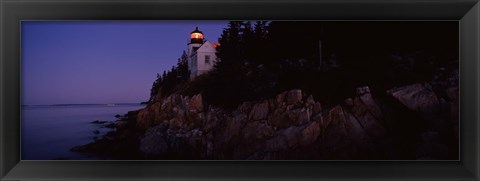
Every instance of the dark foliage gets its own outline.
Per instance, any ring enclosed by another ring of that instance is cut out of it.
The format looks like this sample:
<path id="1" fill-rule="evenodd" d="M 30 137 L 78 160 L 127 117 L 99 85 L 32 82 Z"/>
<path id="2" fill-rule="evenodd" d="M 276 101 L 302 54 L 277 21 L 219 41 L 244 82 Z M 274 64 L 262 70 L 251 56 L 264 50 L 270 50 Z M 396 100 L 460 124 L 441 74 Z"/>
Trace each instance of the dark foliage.
<path id="1" fill-rule="evenodd" d="M 336 104 L 348 97 L 352 96 L 355 87 L 367 85 L 375 92 L 383 93 L 392 87 L 430 80 L 440 72 L 448 72 L 458 68 L 458 22 L 361 22 L 275 21 L 271 22 L 259 21 L 255 22 L 243 21 L 231 21 L 223 31 L 217 56 L 222 60 L 216 64 L 215 69 L 188 88 L 187 92 L 197 92 L 203 91 L 209 103 L 220 106 L 233 108 L 244 101 L 266 98 L 288 89 L 299 88 L 305 90 L 326 105 Z M 178 65 L 157 78 L 152 89 L 152 95 L 156 95 L 160 85 L 162 94 L 170 92 L 181 82 L 188 80 L 188 66 L 179 62 Z"/>
<path id="2" fill-rule="evenodd" d="M 179 84 L 188 81 L 190 73 L 188 69 L 188 58 L 184 50 L 181 57 L 178 60 L 177 65 L 172 67 L 168 72 L 164 71 L 162 75 L 157 74 L 157 79 L 154 81 L 151 89 L 150 98 L 148 102 L 153 101 L 153 100 L 158 93 L 159 91 L 163 94 L 167 95 L 171 93 Z"/>
<path id="3" fill-rule="evenodd" d="M 211 103 L 227 106 L 234 106 L 243 101 L 268 97 L 285 90 L 295 88 L 301 88 L 326 104 L 335 104 L 353 94 L 354 87 L 369 85 L 373 91 L 382 92 L 392 87 L 417 82 L 431 80 L 440 70 L 447 71 L 458 69 L 458 22 L 353 22 L 275 21 L 270 23 L 262 22 L 256 22 L 253 29 L 250 22 L 230 22 L 229 26 L 224 30 L 219 55 L 221 61 L 212 74 L 212 79 L 205 88 L 206 96 Z"/>

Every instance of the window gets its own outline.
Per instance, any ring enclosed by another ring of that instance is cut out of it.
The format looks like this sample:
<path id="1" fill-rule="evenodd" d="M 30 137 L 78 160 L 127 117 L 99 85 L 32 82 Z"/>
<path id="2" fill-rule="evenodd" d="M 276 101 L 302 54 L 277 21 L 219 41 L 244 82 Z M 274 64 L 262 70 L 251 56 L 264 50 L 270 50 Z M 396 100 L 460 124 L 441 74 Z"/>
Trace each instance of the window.
<path id="1" fill-rule="evenodd" d="M 210 55 L 205 55 L 205 63 L 208 64 L 210 63 Z"/>

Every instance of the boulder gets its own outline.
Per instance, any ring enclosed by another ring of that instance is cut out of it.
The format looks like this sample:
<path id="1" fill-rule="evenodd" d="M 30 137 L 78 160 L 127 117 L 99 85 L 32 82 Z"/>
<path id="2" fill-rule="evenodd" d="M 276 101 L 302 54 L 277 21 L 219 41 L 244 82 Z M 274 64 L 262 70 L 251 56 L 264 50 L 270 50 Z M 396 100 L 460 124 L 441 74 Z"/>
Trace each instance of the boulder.
<path id="1" fill-rule="evenodd" d="M 345 110 L 344 114 L 346 119 L 344 124 L 346 132 L 349 136 L 351 140 L 354 145 L 351 146 L 355 146 L 360 148 L 359 149 L 363 150 L 363 151 L 372 149 L 373 145 L 373 143 L 368 134 L 364 129 L 360 123 L 360 121 L 351 113 Z"/>
<path id="2" fill-rule="evenodd" d="M 278 130 L 278 134 L 285 138 L 287 145 L 290 148 L 298 145 L 299 143 L 299 139 L 301 136 L 301 132 L 305 127 L 306 126 L 299 127 L 301 126 L 292 126 L 279 131 Z"/>
<path id="3" fill-rule="evenodd" d="M 168 124 L 171 126 L 177 127 L 184 128 L 187 126 L 186 123 L 185 117 L 174 117 L 168 121 Z"/>
<path id="4" fill-rule="evenodd" d="M 234 159 L 233 154 L 234 151 L 239 144 L 242 136 L 240 132 L 247 122 L 248 115 L 244 114 L 239 114 L 234 117 L 226 117 L 220 121 L 218 127 L 211 132 L 213 137 L 213 154 L 214 152 L 213 159 Z"/>
<path id="5" fill-rule="evenodd" d="M 250 113 L 250 114 L 249 118 L 255 121 L 262 120 L 266 120 L 268 117 L 269 110 L 269 106 L 268 101 L 263 101 L 263 102 L 255 104 L 252 109 Z"/>
<path id="6" fill-rule="evenodd" d="M 378 114 L 376 117 L 375 114 L 370 110 L 376 110 L 376 108 L 371 108 L 377 105 L 372 105 L 368 106 L 363 102 L 361 98 L 358 97 L 354 99 L 353 107 L 351 108 L 351 112 L 352 114 L 362 127 L 368 134 L 370 136 L 374 139 L 378 139 L 383 138 L 386 134 L 386 130 L 383 125 L 383 120 L 379 120 Z"/>
<path id="7" fill-rule="evenodd" d="M 315 102 L 313 106 L 312 113 L 313 116 L 315 116 L 321 112 L 322 110 L 322 108 L 320 102 Z"/>
<path id="8" fill-rule="evenodd" d="M 283 151 L 287 151 L 289 148 L 288 139 L 287 141 L 287 136 L 286 136 L 280 132 L 277 132 L 274 137 L 271 138 L 265 141 L 265 151 L 268 152 L 277 152 L 282 150 Z M 280 130 L 283 131 L 283 130 L 284 129 Z"/>
<path id="9" fill-rule="evenodd" d="M 96 120 L 91 122 L 93 124 L 103 124 L 108 122 L 106 121 Z"/>
<path id="10" fill-rule="evenodd" d="M 330 110 L 324 118 L 324 126 L 322 134 L 322 138 L 320 141 L 320 151 L 323 157 L 327 159 L 347 159 L 351 158 L 351 152 L 354 152 L 350 136 L 345 126 L 346 120 L 345 115 L 343 110 L 341 106 L 336 106 Z"/>
<path id="11" fill-rule="evenodd" d="M 174 108 L 172 107 L 177 107 L 183 110 L 187 109 L 186 108 L 186 103 L 184 98 L 180 95 L 176 94 L 173 94 L 163 99 L 161 105 L 161 110 L 171 110 Z"/>
<path id="12" fill-rule="evenodd" d="M 317 122 L 320 128 L 322 129 L 323 127 L 324 122 L 323 117 L 323 115 L 321 114 L 317 114 L 319 115 L 316 115 L 312 117 L 312 121 Z"/>
<path id="13" fill-rule="evenodd" d="M 353 99 L 352 98 L 348 98 L 344 101 L 347 106 L 353 106 L 354 104 Z"/>
<path id="14" fill-rule="evenodd" d="M 240 132 L 247 122 L 247 117 L 245 114 L 241 114 L 227 120 L 225 128 L 223 128 L 224 133 L 225 131 L 224 138 L 225 142 L 229 142 L 234 137 L 238 137 L 240 134 Z"/>
<path id="15" fill-rule="evenodd" d="M 301 102 L 303 98 L 302 91 L 299 89 L 294 89 L 296 90 L 292 90 L 288 91 L 286 99 L 286 103 L 290 105 L 296 104 Z"/>
<path id="16" fill-rule="evenodd" d="M 136 118 L 136 127 L 142 129 L 146 129 L 150 127 L 154 124 L 155 121 L 160 119 L 161 108 L 161 104 L 160 102 L 156 102 L 152 104 L 150 104 L 146 107 L 138 112 L 138 114 Z"/>
<path id="17" fill-rule="evenodd" d="M 264 123 L 262 123 L 258 121 L 254 121 L 247 124 L 246 125 L 242 130 L 241 134 L 242 134 L 245 140 L 248 140 L 248 142 L 261 140 L 272 137 L 274 133 L 274 131 L 271 127 Z"/>
<path id="18" fill-rule="evenodd" d="M 308 146 L 317 140 L 317 139 L 321 132 L 319 124 L 316 122 L 311 122 L 310 124 L 306 126 L 306 128 L 302 130 L 300 140 L 300 145 L 303 146 Z"/>
<path id="19" fill-rule="evenodd" d="M 312 95 L 309 95 L 306 100 L 306 105 L 313 105 L 315 103 L 314 99 Z"/>
<path id="20" fill-rule="evenodd" d="M 131 111 L 128 111 L 126 115 L 123 116 L 126 118 L 132 118 L 136 117 L 141 109 L 137 110 Z"/>
<path id="21" fill-rule="evenodd" d="M 370 88 L 368 86 L 364 86 L 362 87 L 358 87 L 356 90 L 357 95 L 361 96 L 362 95 L 366 94 L 370 94 Z"/>
<path id="22" fill-rule="evenodd" d="M 269 99 L 267 100 L 269 107 L 269 114 L 270 112 L 271 111 L 272 111 L 280 107 L 282 105 L 278 105 L 274 99 Z"/>
<path id="23" fill-rule="evenodd" d="M 283 92 L 277 95 L 275 99 L 275 102 L 277 105 L 278 106 L 282 105 L 286 100 L 286 98 L 287 92 L 285 92 L 287 91 Z"/>
<path id="24" fill-rule="evenodd" d="M 160 156 L 164 154 L 168 153 L 168 145 L 166 141 L 163 133 L 164 131 L 163 125 L 159 125 L 154 127 L 147 129 L 144 136 L 140 141 L 139 149 L 145 156 L 150 157 Z"/>
<path id="25" fill-rule="evenodd" d="M 191 112 L 198 113 L 203 111 L 204 110 L 204 106 L 203 99 L 201 94 L 196 94 L 189 100 L 188 105 L 189 109 L 187 109 Z"/>
<path id="26" fill-rule="evenodd" d="M 116 121 L 115 126 L 117 129 L 124 129 L 126 126 L 128 122 L 127 121 L 119 120 L 121 121 Z"/>
<path id="27" fill-rule="evenodd" d="M 116 124 L 114 123 L 110 123 L 104 126 L 106 128 L 110 128 L 111 129 L 116 128 Z"/>
<path id="28" fill-rule="evenodd" d="M 383 115 L 382 116 L 382 111 L 373 98 L 370 92 L 370 90 L 368 86 L 363 87 L 357 88 L 357 95 L 358 97 L 369 111 L 372 115 L 379 119 L 381 119 Z M 354 101 L 353 103 L 355 103 Z"/>
<path id="29" fill-rule="evenodd" d="M 345 118 L 344 119 L 343 110 L 341 106 L 336 106 L 333 108 L 324 116 L 323 121 L 324 121 L 322 127 L 323 125 L 323 129 L 327 129 L 330 125 L 330 124 L 338 122 L 343 122 Z"/>
<path id="30" fill-rule="evenodd" d="M 272 112 L 269 116 L 267 121 L 270 126 L 277 128 L 284 128 L 288 127 L 292 125 L 292 122 L 290 121 L 288 113 L 287 113 L 285 108 L 278 108 Z"/>
<path id="31" fill-rule="evenodd" d="M 253 105 L 252 104 L 251 102 L 243 102 L 237 109 L 240 113 L 249 114 L 251 110 Z"/>
<path id="32" fill-rule="evenodd" d="M 305 108 L 307 108 L 308 113 L 309 117 L 312 117 L 313 115 L 313 110 L 315 102 L 312 95 L 309 95 L 306 100 L 305 103 Z"/>
<path id="33" fill-rule="evenodd" d="M 302 125 L 310 121 L 310 115 L 307 109 L 303 108 L 301 109 L 297 109 L 289 111 L 288 112 L 288 118 L 290 122 L 297 126 Z"/>
<path id="34" fill-rule="evenodd" d="M 203 130 L 206 132 L 210 132 L 215 129 L 220 125 L 222 125 L 219 123 L 227 118 L 223 118 L 223 116 L 219 115 L 221 114 L 217 112 L 213 109 L 211 107 L 207 113 L 206 112 L 206 117 L 203 121 Z"/>
<path id="35" fill-rule="evenodd" d="M 255 152 L 261 151 L 261 152 L 265 150 L 265 141 L 273 136 L 274 132 L 273 128 L 272 128 L 266 124 L 259 121 L 254 121 L 246 124 L 242 130 L 240 134 L 241 139 L 238 142 L 232 143 L 234 146 L 233 154 L 233 158 L 240 159 L 248 159 L 251 155 L 257 153 Z"/>
<path id="36" fill-rule="evenodd" d="M 202 127 L 204 124 L 206 117 L 205 119 L 205 114 L 203 112 L 197 113 L 189 112 L 186 117 L 185 124 L 186 122 L 186 128 L 190 129 Z"/>
<path id="37" fill-rule="evenodd" d="M 394 97 L 407 107 L 412 110 L 418 111 L 424 113 L 430 113 L 434 112 L 439 109 L 440 104 L 439 100 L 437 96 L 428 83 L 421 84 L 417 83 L 415 84 L 409 85 L 392 89 L 387 91 L 387 95 L 388 94 Z"/>

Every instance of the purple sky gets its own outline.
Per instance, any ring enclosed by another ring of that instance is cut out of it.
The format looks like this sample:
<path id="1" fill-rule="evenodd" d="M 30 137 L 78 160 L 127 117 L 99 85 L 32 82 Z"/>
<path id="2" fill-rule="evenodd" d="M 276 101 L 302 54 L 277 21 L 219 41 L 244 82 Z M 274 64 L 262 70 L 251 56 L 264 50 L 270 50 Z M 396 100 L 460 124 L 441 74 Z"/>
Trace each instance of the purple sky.
<path id="1" fill-rule="evenodd" d="M 228 24 L 224 21 L 87 21 L 70 22 L 66 21 L 23 21 L 22 29 L 22 104 L 27 105 L 54 104 L 117 103 L 137 103 L 148 100 L 151 86 L 157 74 L 169 69 L 173 66 L 186 48 L 189 34 L 197 26 L 203 31 L 207 40 L 216 42 L 222 31 Z"/>

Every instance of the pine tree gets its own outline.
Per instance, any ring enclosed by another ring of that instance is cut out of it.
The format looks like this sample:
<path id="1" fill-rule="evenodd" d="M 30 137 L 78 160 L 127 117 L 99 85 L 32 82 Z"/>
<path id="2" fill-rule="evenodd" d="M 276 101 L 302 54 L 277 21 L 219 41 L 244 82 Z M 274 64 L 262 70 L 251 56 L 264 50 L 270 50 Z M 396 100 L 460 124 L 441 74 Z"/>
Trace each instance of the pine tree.
<path id="1" fill-rule="evenodd" d="M 179 81 L 187 81 L 189 79 L 190 73 L 188 66 L 188 57 L 185 51 L 183 51 L 181 58 L 178 59 L 177 67 L 178 75 L 179 76 L 181 80 Z"/>

